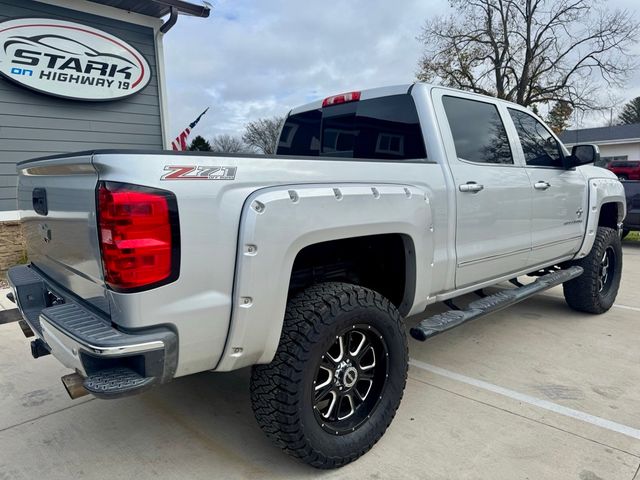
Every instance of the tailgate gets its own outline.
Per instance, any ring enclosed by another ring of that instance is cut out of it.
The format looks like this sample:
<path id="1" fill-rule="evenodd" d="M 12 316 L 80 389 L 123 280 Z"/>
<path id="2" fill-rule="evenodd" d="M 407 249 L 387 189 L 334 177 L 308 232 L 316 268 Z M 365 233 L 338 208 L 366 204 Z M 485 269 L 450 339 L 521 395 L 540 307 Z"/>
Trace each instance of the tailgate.
<path id="1" fill-rule="evenodd" d="M 96 188 L 98 176 L 92 164 L 91 154 L 79 154 L 31 160 L 18 164 L 18 207 L 21 215 L 27 247 L 28 260 L 39 270 L 56 283 L 92 304 L 105 313 L 110 313 L 103 278 L 96 220 Z"/>

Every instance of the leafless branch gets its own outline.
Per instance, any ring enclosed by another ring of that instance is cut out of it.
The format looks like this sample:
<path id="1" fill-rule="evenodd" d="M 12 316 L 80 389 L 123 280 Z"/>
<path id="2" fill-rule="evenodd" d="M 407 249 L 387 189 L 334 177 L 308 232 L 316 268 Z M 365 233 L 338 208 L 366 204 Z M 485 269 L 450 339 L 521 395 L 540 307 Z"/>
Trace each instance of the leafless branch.
<path id="1" fill-rule="evenodd" d="M 636 68 L 636 61 L 629 48 L 638 41 L 639 24 L 630 12 L 623 10 L 611 10 L 592 0 L 451 0 L 454 15 L 427 20 L 418 39 L 424 44 L 424 52 L 419 64 L 418 79 L 492 95 L 525 105 L 557 101 L 567 101 L 573 109 L 598 108 L 598 86 L 621 86 L 631 71 Z"/>

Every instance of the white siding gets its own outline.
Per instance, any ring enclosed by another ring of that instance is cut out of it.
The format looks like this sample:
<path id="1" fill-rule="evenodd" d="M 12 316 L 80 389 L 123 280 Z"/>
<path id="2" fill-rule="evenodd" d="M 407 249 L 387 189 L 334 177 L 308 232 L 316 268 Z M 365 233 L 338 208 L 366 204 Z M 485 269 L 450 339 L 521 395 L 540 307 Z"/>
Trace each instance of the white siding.
<path id="1" fill-rule="evenodd" d="M 635 143 L 629 143 L 610 145 L 599 145 L 601 157 L 625 156 L 626 154 L 628 160 L 640 160 L 640 141 Z"/>

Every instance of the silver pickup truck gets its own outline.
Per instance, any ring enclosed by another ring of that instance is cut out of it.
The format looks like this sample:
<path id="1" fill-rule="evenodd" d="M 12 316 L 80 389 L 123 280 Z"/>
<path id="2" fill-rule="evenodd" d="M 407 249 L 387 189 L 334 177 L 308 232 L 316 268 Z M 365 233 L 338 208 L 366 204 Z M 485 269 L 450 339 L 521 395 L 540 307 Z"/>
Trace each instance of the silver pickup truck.
<path id="1" fill-rule="evenodd" d="M 250 397 L 259 426 L 285 451 L 318 468 L 334 468 L 355 460 L 372 447 L 388 427 L 401 400 L 407 376 L 408 350 L 403 317 L 421 313 L 434 302 L 447 302 L 452 310 L 420 321 L 409 333 L 420 341 L 562 283 L 568 307 L 588 313 L 605 313 L 613 304 L 621 279 L 622 259 L 619 230 L 626 211 L 623 186 L 611 172 L 589 165 L 599 156 L 596 146 L 579 145 L 570 154 L 539 118 L 521 106 L 492 98 L 419 83 L 340 94 L 293 109 L 286 119 L 275 156 L 128 151 L 95 151 L 35 159 L 19 164 L 18 200 L 31 263 L 10 269 L 9 278 L 27 335 L 36 335 L 31 345 L 34 358 L 51 353 L 74 372 L 62 378 L 73 398 L 88 392 L 100 398 L 120 398 L 198 371 L 227 371 L 252 366 Z M 478 296 L 467 305 L 451 300 L 471 292 Z M 510 280 L 514 288 L 483 289 Z"/>

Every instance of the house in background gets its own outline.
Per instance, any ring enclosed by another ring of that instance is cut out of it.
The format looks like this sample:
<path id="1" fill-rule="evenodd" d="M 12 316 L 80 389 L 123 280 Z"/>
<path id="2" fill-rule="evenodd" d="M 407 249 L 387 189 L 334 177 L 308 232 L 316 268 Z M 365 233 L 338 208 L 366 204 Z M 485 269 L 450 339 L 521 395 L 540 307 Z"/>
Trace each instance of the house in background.
<path id="1" fill-rule="evenodd" d="M 599 145 L 600 153 L 601 157 L 599 166 L 604 166 L 612 161 L 625 161 L 640 160 L 640 124 L 630 124 L 604 127 L 568 130 L 561 134 L 560 138 L 567 148 L 571 149 L 573 145 L 586 143 Z"/>

